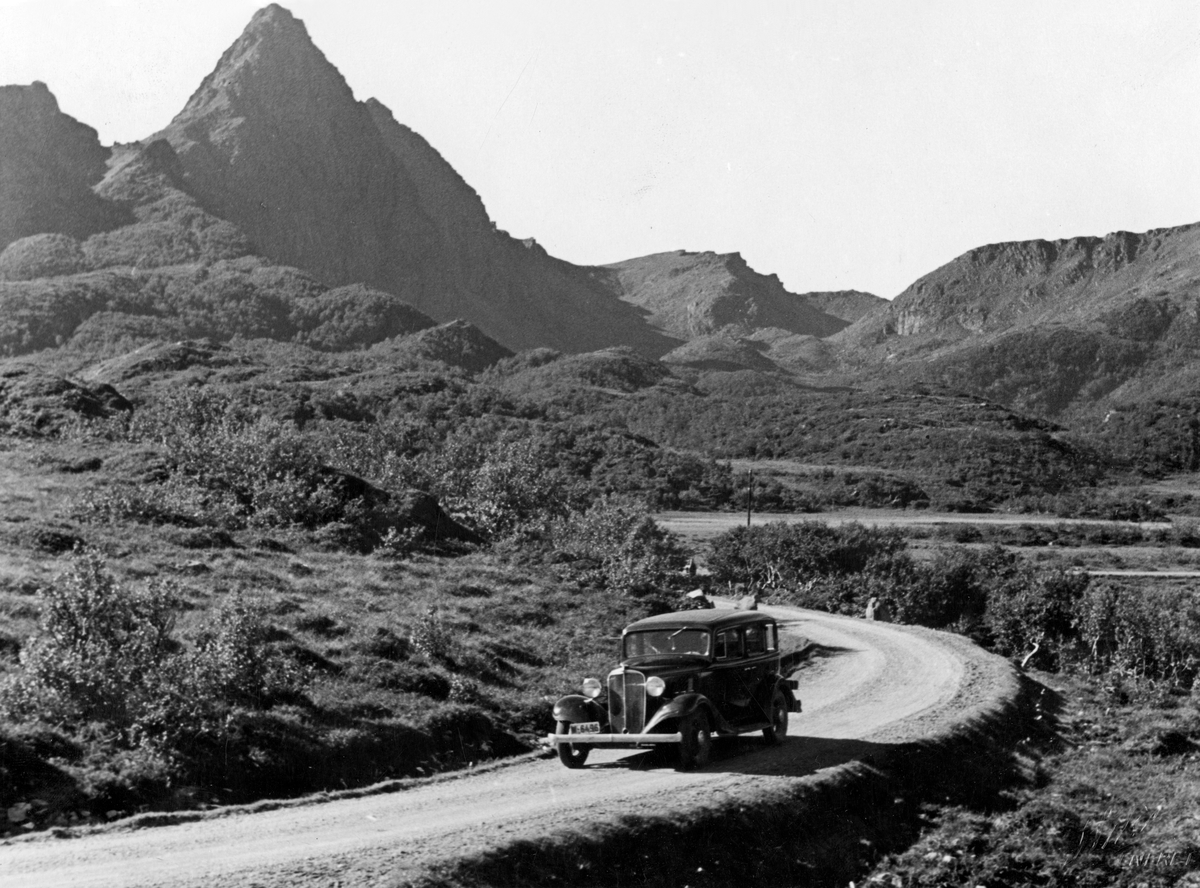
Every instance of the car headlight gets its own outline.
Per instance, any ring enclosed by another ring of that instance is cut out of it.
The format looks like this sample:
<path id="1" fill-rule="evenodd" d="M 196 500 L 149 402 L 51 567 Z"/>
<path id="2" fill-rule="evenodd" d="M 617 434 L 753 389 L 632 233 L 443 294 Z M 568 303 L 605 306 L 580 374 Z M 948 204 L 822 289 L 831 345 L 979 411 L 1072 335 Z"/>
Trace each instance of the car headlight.
<path id="1" fill-rule="evenodd" d="M 654 697 L 661 696 L 665 691 L 666 685 L 663 679 L 657 676 L 652 676 L 646 680 L 645 686 L 645 690 L 648 695 Z"/>
<path id="2" fill-rule="evenodd" d="M 582 686 L 583 694 L 588 697 L 595 698 L 599 696 L 601 692 L 601 684 L 598 679 L 589 677 L 584 679 Z"/>

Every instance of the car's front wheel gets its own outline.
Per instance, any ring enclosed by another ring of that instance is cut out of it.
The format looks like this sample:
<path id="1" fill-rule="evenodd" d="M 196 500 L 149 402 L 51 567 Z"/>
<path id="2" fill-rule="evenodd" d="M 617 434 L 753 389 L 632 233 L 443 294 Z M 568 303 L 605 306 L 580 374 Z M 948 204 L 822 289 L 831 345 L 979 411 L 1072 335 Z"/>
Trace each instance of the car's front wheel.
<path id="1" fill-rule="evenodd" d="M 590 751 L 590 745 L 577 745 L 565 743 L 556 744 L 559 760 L 568 768 L 576 769 L 584 766 Z M 556 726 L 556 735 L 566 735 L 570 733 L 570 723 L 565 721 L 557 721 Z"/>
<path id="2" fill-rule="evenodd" d="M 679 764 L 681 771 L 706 766 L 711 756 L 713 741 L 712 733 L 706 714 L 700 710 L 683 718 L 680 723 L 680 731 L 682 738 L 679 749 Z"/>
<path id="3" fill-rule="evenodd" d="M 763 729 L 764 738 L 769 745 L 776 745 L 782 742 L 787 734 L 789 711 L 787 698 L 783 691 L 777 688 L 773 694 L 769 711 L 771 722 L 770 726 Z"/>

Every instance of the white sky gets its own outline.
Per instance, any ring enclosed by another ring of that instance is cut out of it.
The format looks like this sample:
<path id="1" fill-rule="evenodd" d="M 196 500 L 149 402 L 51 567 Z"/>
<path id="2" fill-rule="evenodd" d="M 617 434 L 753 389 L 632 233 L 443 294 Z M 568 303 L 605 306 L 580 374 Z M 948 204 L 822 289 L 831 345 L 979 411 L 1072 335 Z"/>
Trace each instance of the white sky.
<path id="1" fill-rule="evenodd" d="M 554 255 L 578 263 L 604 263 L 671 249 L 740 251 L 757 271 L 778 274 L 791 291 L 858 288 L 891 298 L 915 279 L 976 245 L 999 241 L 1143 230 L 1200 221 L 1200 2 L 1046 2 L 756 0 L 728 3 L 665 0 L 429 2 L 294 0 L 286 3 L 361 99 L 376 97 L 432 143 L 482 196 L 494 221 L 518 237 L 533 236 Z M 104 143 L 140 139 L 168 123 L 262 3 L 243 0 L 34 0 L 0 0 L 0 84 L 45 81 L 65 111 L 97 129 Z"/>

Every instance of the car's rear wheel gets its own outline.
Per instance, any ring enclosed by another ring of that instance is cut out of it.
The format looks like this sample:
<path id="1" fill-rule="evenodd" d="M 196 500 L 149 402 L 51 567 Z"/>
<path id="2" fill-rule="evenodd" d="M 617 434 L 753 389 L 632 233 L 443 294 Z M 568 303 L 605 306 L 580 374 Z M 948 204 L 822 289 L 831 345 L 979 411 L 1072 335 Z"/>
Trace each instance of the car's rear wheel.
<path id="1" fill-rule="evenodd" d="M 682 738 L 679 748 L 679 766 L 682 771 L 705 766 L 710 760 L 713 742 L 712 734 L 708 719 L 704 712 L 698 711 L 683 718 L 680 723 L 680 731 Z"/>
<path id="2" fill-rule="evenodd" d="M 590 751 L 590 745 L 577 745 L 565 743 L 556 744 L 559 760 L 568 768 L 576 769 L 584 766 Z M 566 735 L 570 733 L 570 723 L 565 721 L 557 721 L 556 726 L 556 735 Z"/>
<path id="3" fill-rule="evenodd" d="M 783 691 L 777 688 L 773 694 L 769 711 L 771 722 L 770 726 L 763 729 L 764 738 L 769 745 L 776 745 L 782 742 L 787 734 L 789 710 L 787 698 Z"/>

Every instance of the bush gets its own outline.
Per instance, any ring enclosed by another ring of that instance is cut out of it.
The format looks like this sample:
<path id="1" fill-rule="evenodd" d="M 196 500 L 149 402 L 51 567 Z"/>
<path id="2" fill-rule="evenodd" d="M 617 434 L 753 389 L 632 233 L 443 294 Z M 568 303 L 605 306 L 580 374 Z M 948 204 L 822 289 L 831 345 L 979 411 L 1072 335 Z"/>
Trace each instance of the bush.
<path id="1" fill-rule="evenodd" d="M 1094 584 L 1081 598 L 1074 623 L 1083 661 L 1092 673 L 1108 673 L 1164 682 L 1182 688 L 1194 687 L 1200 668 L 1200 601 L 1194 592 L 1184 589 L 1139 589 L 1107 581 Z"/>
<path id="2" fill-rule="evenodd" d="M 658 526 L 641 505 L 631 500 L 606 496 L 581 513 L 575 512 L 555 524 L 551 534 L 552 544 L 556 550 L 580 562 L 583 572 L 606 588 L 634 594 L 646 594 L 662 586 L 682 561 L 683 554 L 676 540 Z"/>
<path id="3" fill-rule="evenodd" d="M 42 614 L 38 634 L 23 647 L 17 672 L 0 689 L 0 709 L 16 722 L 47 721 L 112 736 L 112 742 L 131 749 L 149 744 L 163 750 L 177 750 L 203 736 L 221 735 L 232 707 L 266 708 L 279 698 L 296 692 L 307 681 L 307 673 L 266 643 L 268 628 L 261 609 L 234 598 L 222 604 L 208 630 L 189 651 L 172 637 L 177 597 L 169 587 L 153 583 L 141 590 L 125 588 L 116 582 L 95 550 L 80 549 L 69 572 L 42 592 Z"/>
<path id="4" fill-rule="evenodd" d="M 1069 653 L 1075 634 L 1074 616 L 1089 584 L 1089 575 L 1058 570 L 1036 572 L 1026 568 L 990 590 L 987 596 L 986 625 L 992 640 L 992 646 L 998 653 L 1013 657 L 1029 652 L 1032 646 L 1036 653 L 1028 662 L 1050 670 L 1058 668 Z"/>
<path id="5" fill-rule="evenodd" d="M 485 428 L 479 426 L 452 437 L 433 459 L 431 475 L 438 479 L 433 490 L 451 514 L 486 537 L 497 539 L 517 534 L 540 535 L 551 520 L 566 513 L 569 500 L 569 486 L 565 475 L 554 468 L 549 455 L 539 441 L 513 434 L 500 440 L 488 435 Z"/>
<path id="6" fill-rule="evenodd" d="M 164 665 L 171 654 L 174 594 L 166 585 L 152 584 L 143 590 L 129 590 L 118 585 L 94 550 L 80 549 L 70 570 L 56 583 L 42 590 L 42 612 L 38 634 L 21 649 L 19 672 L 0 692 L 0 705 L 17 721 L 40 719 L 53 723 L 103 722 L 124 730 L 135 724 L 157 696 Z"/>
<path id="7" fill-rule="evenodd" d="M 738 527 L 723 534 L 711 542 L 709 563 L 716 581 L 725 583 L 744 582 L 767 588 L 794 588 L 822 576 L 859 574 L 866 571 L 887 573 L 896 559 L 906 559 L 906 541 L 895 529 L 869 528 L 854 522 L 837 527 L 818 522 L 805 521 L 791 524 L 780 522 L 750 528 Z"/>

